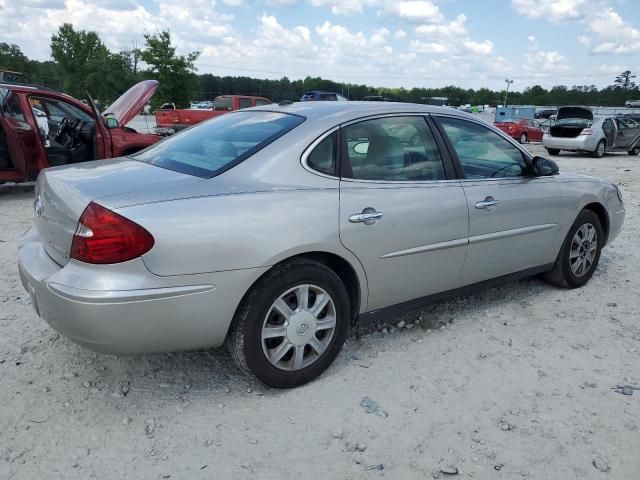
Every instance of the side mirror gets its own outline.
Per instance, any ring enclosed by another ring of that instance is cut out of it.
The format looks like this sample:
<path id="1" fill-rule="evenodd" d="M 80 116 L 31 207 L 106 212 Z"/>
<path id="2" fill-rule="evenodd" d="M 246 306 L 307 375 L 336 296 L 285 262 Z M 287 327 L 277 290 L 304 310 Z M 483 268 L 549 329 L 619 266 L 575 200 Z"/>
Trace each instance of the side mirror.
<path id="1" fill-rule="evenodd" d="M 119 123 L 117 119 L 113 117 L 107 117 L 106 119 L 107 127 L 110 129 L 115 129 L 119 127 Z"/>
<path id="2" fill-rule="evenodd" d="M 550 159 L 543 157 L 537 156 L 532 159 L 531 164 L 531 169 L 533 176 L 537 177 L 546 176 L 551 176 L 559 174 L 559 168 L 556 162 Z"/>

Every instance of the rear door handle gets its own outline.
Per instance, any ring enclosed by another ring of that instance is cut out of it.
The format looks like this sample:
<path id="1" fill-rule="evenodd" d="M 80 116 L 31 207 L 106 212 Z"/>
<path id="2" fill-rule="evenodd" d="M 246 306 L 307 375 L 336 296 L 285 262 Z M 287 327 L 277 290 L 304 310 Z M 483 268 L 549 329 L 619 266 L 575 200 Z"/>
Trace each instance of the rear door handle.
<path id="1" fill-rule="evenodd" d="M 488 209 L 490 210 L 497 205 L 498 205 L 498 201 L 496 200 L 491 196 L 487 196 L 484 201 L 477 202 L 475 205 L 476 210 L 477 209 Z"/>
<path id="2" fill-rule="evenodd" d="M 380 219 L 383 217 L 383 213 L 376 211 L 374 208 L 368 207 L 363 209 L 362 213 L 354 214 L 348 217 L 350 223 L 363 223 L 366 225 L 372 225 L 376 223 Z"/>

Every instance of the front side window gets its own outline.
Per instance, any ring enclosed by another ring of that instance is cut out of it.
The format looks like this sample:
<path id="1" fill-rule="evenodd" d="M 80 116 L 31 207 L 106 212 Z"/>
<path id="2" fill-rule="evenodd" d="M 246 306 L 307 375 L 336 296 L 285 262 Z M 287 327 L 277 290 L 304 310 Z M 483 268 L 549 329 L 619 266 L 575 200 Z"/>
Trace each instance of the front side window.
<path id="1" fill-rule="evenodd" d="M 222 115 L 193 127 L 154 145 L 133 157 L 138 160 L 172 170 L 205 178 L 211 178 L 223 172 L 256 153 L 303 122 L 306 118 L 296 115 L 259 111 L 248 111 Z"/>
<path id="2" fill-rule="evenodd" d="M 445 117 L 440 117 L 439 121 L 443 128 L 458 157 L 466 179 L 474 179 L 512 177 L 523 176 L 526 170 L 526 165 L 523 155 L 520 150 L 496 133 L 485 127 L 475 123 L 460 119 Z"/>
<path id="3" fill-rule="evenodd" d="M 314 170 L 329 175 L 336 175 L 336 153 L 337 133 L 334 132 L 322 140 L 312 151 L 307 158 L 307 165 Z"/>
<path id="4" fill-rule="evenodd" d="M 20 104 L 20 101 L 18 96 L 10 92 L 8 96 L 5 99 L 3 109 L 6 114 L 10 117 L 17 121 L 22 122 L 26 121 L 24 113 Z"/>
<path id="5" fill-rule="evenodd" d="M 346 126 L 344 130 L 344 142 L 343 149 L 346 153 L 345 157 L 348 161 L 345 169 L 344 176 L 365 180 L 392 181 L 422 181 L 441 180 L 446 178 L 441 157 L 433 137 L 423 117 L 415 116 L 389 117 L 365 121 Z"/>

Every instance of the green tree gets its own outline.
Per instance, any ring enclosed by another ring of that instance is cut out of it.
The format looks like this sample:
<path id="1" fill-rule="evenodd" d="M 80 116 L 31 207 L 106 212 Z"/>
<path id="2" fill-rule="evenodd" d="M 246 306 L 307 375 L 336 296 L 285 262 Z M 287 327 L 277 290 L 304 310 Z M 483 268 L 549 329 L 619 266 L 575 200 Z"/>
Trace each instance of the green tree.
<path id="1" fill-rule="evenodd" d="M 632 71 L 627 70 L 618 75 L 614 81 L 614 87 L 622 88 L 626 90 L 630 90 L 635 88 L 635 83 L 632 79 L 637 77 L 630 72 Z"/>
<path id="2" fill-rule="evenodd" d="M 154 34 L 145 34 L 145 48 L 141 51 L 140 58 L 149 68 L 143 74 L 148 78 L 157 79 L 160 84 L 156 93 L 152 99 L 152 105 L 157 106 L 166 102 L 174 102 L 179 108 L 188 106 L 190 100 L 195 99 L 197 80 L 195 62 L 199 56 L 199 52 L 191 52 L 186 55 L 176 55 L 176 49 L 172 44 L 170 31 L 161 31 Z"/>
<path id="3" fill-rule="evenodd" d="M 126 54 L 110 52 L 95 32 L 81 30 L 76 31 L 71 24 L 65 23 L 59 29 L 57 33 L 52 36 L 51 43 L 52 56 L 60 67 L 64 75 L 63 89 L 72 96 L 83 98 L 85 90 L 89 91 L 92 95 L 106 103 L 110 103 L 132 84 L 134 80 L 131 70 L 131 66 Z"/>

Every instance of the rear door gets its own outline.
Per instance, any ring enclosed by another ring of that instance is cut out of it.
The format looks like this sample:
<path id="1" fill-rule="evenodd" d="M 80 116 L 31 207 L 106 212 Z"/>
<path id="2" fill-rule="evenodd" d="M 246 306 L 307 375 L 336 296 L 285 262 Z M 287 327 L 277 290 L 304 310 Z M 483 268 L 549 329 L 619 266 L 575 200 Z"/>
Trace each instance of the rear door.
<path id="1" fill-rule="evenodd" d="M 615 148 L 628 150 L 639 136 L 640 132 L 640 124 L 632 120 L 620 119 L 616 119 L 617 129 Z"/>
<path id="2" fill-rule="evenodd" d="M 468 214 L 465 196 L 459 181 L 453 178 L 455 174 L 449 159 L 441 154 L 435 138 L 425 118 L 421 116 L 394 116 L 366 120 L 344 126 L 341 131 L 340 236 L 343 245 L 357 256 L 366 271 L 369 290 L 368 307 L 370 311 L 457 287 L 467 247 Z"/>
<path id="3" fill-rule="evenodd" d="M 561 191 L 554 177 L 526 177 L 527 167 L 523 152 L 513 144 L 491 129 L 476 121 L 439 115 L 437 121 L 448 141 L 450 150 L 464 179 L 462 183 L 468 203 L 469 217 L 469 244 L 466 259 L 462 273 L 462 285 L 468 285 L 553 262 L 557 253 L 554 249 L 561 219 L 563 206 Z"/>

